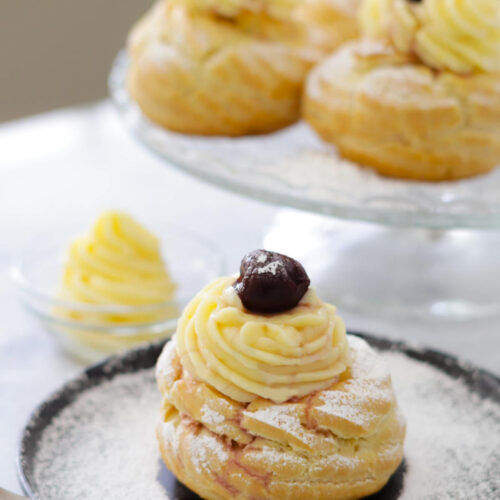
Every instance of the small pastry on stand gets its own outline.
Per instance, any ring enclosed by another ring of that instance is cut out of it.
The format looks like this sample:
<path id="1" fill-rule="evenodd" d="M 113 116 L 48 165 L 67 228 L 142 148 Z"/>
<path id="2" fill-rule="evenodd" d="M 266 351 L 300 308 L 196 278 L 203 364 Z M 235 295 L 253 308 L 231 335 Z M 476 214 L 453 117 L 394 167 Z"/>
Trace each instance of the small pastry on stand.
<path id="1" fill-rule="evenodd" d="M 438 181 L 464 178 L 487 172 L 500 164 L 500 3 L 496 0 L 423 0 L 418 2 L 407 0 L 365 0 L 359 12 L 364 40 L 348 44 L 333 54 L 312 71 L 307 80 L 303 109 L 304 117 L 323 139 L 336 145 L 342 156 L 376 169 L 382 174 L 403 178 Z"/>
<path id="2" fill-rule="evenodd" d="M 131 31 L 128 46 L 131 62 L 128 78 L 128 91 L 147 117 L 167 129 L 188 134 L 234 136 L 271 132 L 296 122 L 300 117 L 300 103 L 304 80 L 309 70 L 340 43 L 357 35 L 356 20 L 356 7 L 360 0 L 203 0 L 160 0 Z"/>
<path id="3" fill-rule="evenodd" d="M 305 25 L 294 18 L 295 0 L 160 0 L 134 28 L 129 38 L 128 48 L 131 58 L 128 86 L 131 95 L 148 118 L 170 130 L 190 134 L 234 136 L 271 132 L 291 124 L 299 118 L 301 93 L 306 74 L 323 53 L 311 43 Z"/>
<path id="4" fill-rule="evenodd" d="M 310 286 L 309 278 L 299 262 L 280 254 L 257 249 L 243 258 L 239 277 L 223 277 L 209 284 L 187 306 L 179 321 L 176 334 L 166 346 L 157 363 L 157 379 L 163 402 L 157 436 L 162 456 L 168 468 L 186 485 L 203 498 L 216 500 L 258 499 L 263 500 L 306 499 L 354 500 L 376 492 L 384 486 L 402 461 L 405 423 L 397 404 L 389 372 L 378 354 L 362 339 L 348 335 L 335 307 L 322 301 Z"/>

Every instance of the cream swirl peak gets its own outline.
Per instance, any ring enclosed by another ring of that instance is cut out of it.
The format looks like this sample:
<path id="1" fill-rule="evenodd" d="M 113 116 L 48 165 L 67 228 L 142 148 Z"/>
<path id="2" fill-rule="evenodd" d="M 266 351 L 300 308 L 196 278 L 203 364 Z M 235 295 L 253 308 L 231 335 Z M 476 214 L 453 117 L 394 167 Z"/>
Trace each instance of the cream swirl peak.
<path id="1" fill-rule="evenodd" d="M 496 0 L 423 0 L 419 2 L 412 2 L 408 0 L 365 0 L 359 13 L 364 34 L 374 37 L 384 37 L 390 39 L 399 51 L 414 54 L 426 64 L 434 68 L 450 70 L 459 73 L 469 73 L 474 71 L 495 72 L 500 71 L 500 2 Z"/>
<path id="2" fill-rule="evenodd" d="M 235 277 L 219 278 L 207 286 L 188 304 L 179 321 L 176 336 L 177 351 L 183 366 L 194 378 L 204 381 L 225 395 L 239 402 L 249 402 L 259 397 L 279 403 L 330 387 L 349 366 L 349 351 L 344 323 L 336 313 L 335 307 L 322 302 L 310 288 L 294 308 L 277 314 L 256 314 L 246 310 L 233 286 Z"/>

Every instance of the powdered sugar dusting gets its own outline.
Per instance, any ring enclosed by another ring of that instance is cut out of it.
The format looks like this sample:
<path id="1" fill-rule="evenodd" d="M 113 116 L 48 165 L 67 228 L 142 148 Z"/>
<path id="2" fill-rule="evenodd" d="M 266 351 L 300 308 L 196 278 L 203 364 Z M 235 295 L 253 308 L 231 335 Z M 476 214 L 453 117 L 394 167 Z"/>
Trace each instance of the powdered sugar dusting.
<path id="1" fill-rule="evenodd" d="M 405 453 L 408 468 L 401 500 L 434 499 L 467 500 L 471 499 L 496 500 L 500 497 L 500 405 L 490 400 L 484 400 L 472 392 L 461 382 L 426 364 L 411 359 L 400 353 L 387 353 L 383 355 L 390 366 L 396 393 L 403 413 L 407 418 L 407 433 Z"/>
<path id="2" fill-rule="evenodd" d="M 325 391 L 320 397 L 324 404 L 318 407 L 319 410 L 331 415 L 347 420 L 361 427 L 366 427 L 370 421 L 375 420 L 378 416 L 368 411 L 364 407 L 364 401 L 358 398 L 357 392 L 351 393 L 347 393 L 339 391 Z"/>
<path id="3" fill-rule="evenodd" d="M 273 405 L 253 411 L 245 411 L 242 413 L 246 416 L 259 421 L 272 427 L 283 430 L 288 434 L 309 445 L 313 444 L 312 438 L 306 429 L 302 426 L 300 421 L 296 415 L 296 411 L 292 405 Z"/>
<path id="4" fill-rule="evenodd" d="M 210 425 L 218 425 L 223 423 L 225 419 L 223 415 L 214 410 L 208 406 L 204 405 L 201 410 L 202 415 L 203 423 Z"/>
<path id="5" fill-rule="evenodd" d="M 254 451 L 254 453 L 258 458 L 266 463 L 271 467 L 275 466 L 279 464 L 283 464 L 289 456 L 284 453 L 278 448 L 272 448 L 268 446 L 263 446 L 263 447 Z M 299 456 L 294 457 L 294 459 L 306 460 Z M 290 460 L 290 458 L 287 459 Z"/>
<path id="6" fill-rule="evenodd" d="M 34 486 L 39 498 L 46 500 L 164 500 L 169 496 L 157 477 L 161 467 L 154 431 L 160 411 L 161 401 L 152 369 L 119 376 L 85 391 L 53 420 L 43 433 L 35 459 Z M 500 405 L 471 393 L 464 384 L 427 365 L 396 352 L 389 352 L 382 355 L 389 365 L 399 403 L 406 418 L 408 431 L 405 452 L 407 471 L 400 500 L 436 499 L 443 500 L 499 500 L 500 490 Z M 202 432 L 195 441 L 193 455 L 202 471 L 215 452 L 222 461 L 226 460 L 227 452 L 222 442 L 209 432 Z M 254 452 L 265 454 L 271 464 L 282 461 L 283 452 L 269 447 Z M 292 425 L 283 417 L 261 408 L 260 417 L 267 419 L 278 419 L 280 426 Z M 167 437 L 176 430 L 167 422 L 162 429 Z M 337 466 L 350 466 L 355 464 L 338 462 Z M 296 430 L 293 424 L 288 430 Z"/>
<path id="7" fill-rule="evenodd" d="M 215 454 L 217 456 L 217 460 L 223 463 L 227 462 L 229 459 L 229 455 L 225 449 L 223 444 L 215 437 L 215 435 L 209 432 L 205 432 L 198 435 L 193 439 L 191 441 L 191 456 L 197 472 L 201 474 L 204 471 L 210 470 L 210 458 L 211 454 Z"/>
<path id="8" fill-rule="evenodd" d="M 348 335 L 349 343 L 351 348 L 350 352 L 352 357 L 352 369 L 353 377 L 357 379 L 368 380 L 382 380 L 390 378 L 390 372 L 387 363 L 383 362 L 378 354 L 362 339 L 352 335 Z"/>
<path id="9" fill-rule="evenodd" d="M 144 370 L 136 373 L 120 375 L 84 392 L 55 418 L 42 435 L 34 473 L 35 483 L 38 487 L 38 498 L 45 500 L 100 500 L 127 500 L 168 499 L 167 493 L 157 479 L 161 464 L 154 431 L 159 415 L 161 399 L 155 383 L 154 370 Z"/>
<path id="10" fill-rule="evenodd" d="M 174 420 L 171 419 L 166 422 L 162 422 L 162 430 L 163 436 L 166 441 L 170 443 L 174 450 L 177 450 L 179 446 L 179 434 L 177 431 L 176 424 Z"/>
<path id="11" fill-rule="evenodd" d="M 317 464 L 314 468 L 322 471 L 326 466 L 336 471 L 344 469 L 354 469 L 358 465 L 360 461 L 358 457 L 354 456 L 351 457 L 333 454 L 323 458 L 321 464 Z"/>
<path id="12" fill-rule="evenodd" d="M 267 255 L 264 253 L 260 253 L 257 257 L 256 259 L 257 263 L 261 263 L 259 264 L 265 263 L 267 259 Z"/>
<path id="13" fill-rule="evenodd" d="M 379 415 L 369 409 L 375 403 L 377 408 L 382 403 L 390 404 L 393 399 L 393 392 L 390 382 L 390 373 L 386 363 L 366 342 L 358 337 L 348 335 L 352 360 L 351 369 L 353 378 L 345 383 L 344 387 L 345 391 L 337 390 L 324 390 L 319 397 L 323 404 L 317 407 L 318 411 L 346 420 L 362 428 L 366 428 L 378 419 Z"/>
<path id="14" fill-rule="evenodd" d="M 172 385 L 179 375 L 180 369 L 179 363 L 174 361 L 177 357 L 176 348 L 176 336 L 174 335 L 169 343 L 165 347 L 162 352 L 159 361 L 156 366 L 157 377 L 162 380 L 165 385 Z"/>
<path id="15" fill-rule="evenodd" d="M 273 261 L 262 267 L 257 268 L 257 273 L 260 274 L 269 274 L 273 275 L 273 276 L 277 274 L 279 268 L 282 267 L 282 263 L 279 261 Z"/>

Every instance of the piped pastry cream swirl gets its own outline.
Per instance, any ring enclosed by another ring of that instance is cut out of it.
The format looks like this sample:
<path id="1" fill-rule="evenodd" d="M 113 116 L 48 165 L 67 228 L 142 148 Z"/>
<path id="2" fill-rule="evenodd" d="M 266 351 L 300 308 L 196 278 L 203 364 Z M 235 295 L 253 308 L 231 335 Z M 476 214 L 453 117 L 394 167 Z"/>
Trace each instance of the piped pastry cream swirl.
<path id="1" fill-rule="evenodd" d="M 412 2 L 408 0 L 365 0 L 360 11 L 361 27 L 366 36 L 381 38 L 389 38 L 399 51 L 414 54 L 426 64 L 437 69 L 450 70 L 457 73 L 484 72 L 500 72 L 500 2 L 496 0 L 423 0 L 419 2 Z"/>
<path id="2" fill-rule="evenodd" d="M 349 366 L 349 351 L 344 323 L 336 313 L 335 307 L 319 300 L 314 290 L 309 289 L 295 308 L 282 313 L 269 315 L 251 313 L 245 309 L 233 286 L 235 277 L 227 277 L 216 280 L 203 289 L 191 302 L 184 311 L 179 321 L 176 337 L 177 352 L 183 365 L 194 378 L 207 383 L 225 395 L 239 402 L 249 402 L 259 397 L 279 403 L 330 387 Z"/>
<path id="3" fill-rule="evenodd" d="M 69 249 L 61 289 L 61 298 L 75 302 L 102 305 L 141 306 L 160 303 L 171 300 L 176 288 L 168 273 L 161 255 L 159 242 L 157 238 L 128 215 L 122 212 L 110 211 L 101 215 L 89 233 L 75 239 Z M 116 315 L 113 320 L 119 322 L 120 318 Z"/>

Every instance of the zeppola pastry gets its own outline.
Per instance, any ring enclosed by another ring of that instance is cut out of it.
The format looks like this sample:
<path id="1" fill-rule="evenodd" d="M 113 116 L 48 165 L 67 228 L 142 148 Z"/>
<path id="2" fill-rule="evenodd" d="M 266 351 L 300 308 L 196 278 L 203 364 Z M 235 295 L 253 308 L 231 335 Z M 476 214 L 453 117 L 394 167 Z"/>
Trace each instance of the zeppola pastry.
<path id="1" fill-rule="evenodd" d="M 321 56 L 321 51 L 310 42 L 308 31 L 304 24 L 295 19 L 295 0 L 160 0 L 134 28 L 129 38 L 129 50 L 131 62 L 128 78 L 129 91 L 144 113 L 153 121 L 173 131 L 192 134 L 237 136 L 245 134 L 270 132 L 293 123 L 299 118 L 302 87 L 307 72 Z"/>
<path id="2" fill-rule="evenodd" d="M 356 13 L 360 0 L 160 0 L 133 29 L 128 42 L 131 64 L 128 79 L 128 87 L 132 97 L 151 120 L 171 130 L 191 134 L 237 136 L 247 134 L 272 132 L 296 121 L 300 116 L 300 102 L 304 80 L 311 67 L 342 42 L 358 36 Z"/>
<path id="3" fill-rule="evenodd" d="M 500 163 L 500 3 L 496 0 L 365 0 L 359 12 L 364 40 L 346 45 L 323 62 L 310 73 L 306 86 L 303 112 L 306 119 L 322 138 L 335 144 L 343 156 L 375 168 L 384 175 L 425 180 L 446 180 L 468 177 L 489 171 Z"/>
<path id="4" fill-rule="evenodd" d="M 380 357 L 361 339 L 347 334 L 343 322 L 332 305 L 322 302 L 309 286 L 309 278 L 299 263 L 281 254 L 257 250 L 243 258 L 239 277 L 220 278 L 206 286 L 183 311 L 175 337 L 166 345 L 157 363 L 157 379 L 163 401 L 157 436 L 163 460 L 177 478 L 202 497 L 210 500 L 271 499 L 352 500 L 377 492 L 385 485 L 402 460 L 405 422 L 398 408 L 389 373 Z"/>

